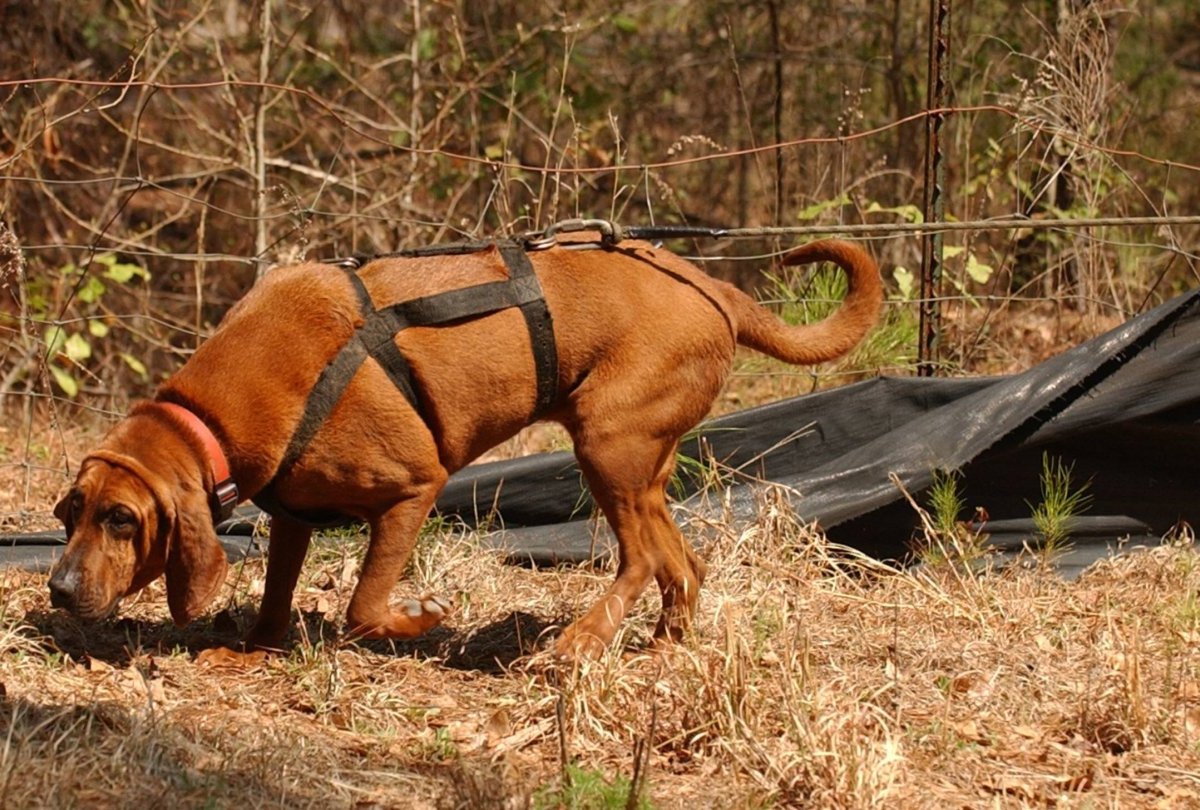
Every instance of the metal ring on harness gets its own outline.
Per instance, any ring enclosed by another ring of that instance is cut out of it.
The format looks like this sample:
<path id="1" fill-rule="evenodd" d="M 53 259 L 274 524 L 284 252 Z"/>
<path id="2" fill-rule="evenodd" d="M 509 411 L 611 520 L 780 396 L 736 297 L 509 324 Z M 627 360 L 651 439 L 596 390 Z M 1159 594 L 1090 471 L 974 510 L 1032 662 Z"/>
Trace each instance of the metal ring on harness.
<path id="1" fill-rule="evenodd" d="M 560 233 L 571 233 L 585 231 L 599 231 L 601 235 L 601 242 L 606 245 L 614 245 L 623 239 L 623 233 L 620 225 L 607 220 L 574 218 L 560 221 L 547 227 L 543 233 L 545 239 L 552 239 Z"/>

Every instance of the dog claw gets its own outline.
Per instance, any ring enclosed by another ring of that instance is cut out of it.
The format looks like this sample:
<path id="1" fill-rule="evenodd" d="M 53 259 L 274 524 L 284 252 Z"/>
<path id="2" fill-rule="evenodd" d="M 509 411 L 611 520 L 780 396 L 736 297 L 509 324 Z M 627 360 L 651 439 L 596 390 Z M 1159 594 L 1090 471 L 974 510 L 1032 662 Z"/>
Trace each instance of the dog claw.
<path id="1" fill-rule="evenodd" d="M 406 615 L 415 619 L 427 615 L 437 616 L 440 620 L 444 618 L 451 612 L 453 604 L 447 597 L 433 596 L 427 596 L 420 599 L 407 599 L 402 602 L 400 609 Z"/>
<path id="2" fill-rule="evenodd" d="M 452 611 L 453 605 L 452 600 L 447 597 L 437 596 L 429 596 L 422 599 L 422 605 L 427 612 L 440 613 L 438 614 L 447 615 Z"/>

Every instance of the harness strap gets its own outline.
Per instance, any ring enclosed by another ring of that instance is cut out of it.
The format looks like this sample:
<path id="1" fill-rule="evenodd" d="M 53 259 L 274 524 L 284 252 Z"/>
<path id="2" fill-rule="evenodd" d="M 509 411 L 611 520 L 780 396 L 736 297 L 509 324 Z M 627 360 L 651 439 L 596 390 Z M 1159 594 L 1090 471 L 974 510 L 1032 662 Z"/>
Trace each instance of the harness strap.
<path id="1" fill-rule="evenodd" d="M 524 317 L 530 337 L 537 377 L 537 402 L 535 408 L 535 417 L 545 413 L 553 405 L 558 393 L 558 359 L 551 316 L 539 283 L 526 252 L 522 246 L 514 243 L 502 243 L 499 250 L 509 269 L 513 286 L 523 290 L 527 298 L 518 304 Z"/>
<path id="2" fill-rule="evenodd" d="M 558 363 L 551 316 L 536 275 L 522 245 L 512 242 L 495 243 L 508 269 L 510 278 L 421 297 L 377 309 L 355 267 L 343 267 L 354 287 L 364 321 L 321 374 L 307 397 L 304 412 L 273 478 L 253 499 L 266 512 L 284 515 L 313 526 L 330 526 L 347 522 L 346 517 L 332 513 L 291 515 L 274 494 L 274 485 L 297 462 L 341 398 L 356 373 L 368 357 L 374 358 L 428 427 L 431 421 L 419 389 L 413 383 L 410 365 L 395 343 L 395 335 L 406 327 L 438 325 L 482 316 L 513 307 L 520 309 L 528 327 L 537 375 L 537 393 L 534 418 L 543 414 L 556 402 L 558 383 Z"/>
<path id="3" fill-rule="evenodd" d="M 378 362 L 394 385 L 401 393 L 425 423 L 429 424 L 429 415 L 420 393 L 413 383 L 410 365 L 395 343 L 395 335 L 405 326 L 397 321 L 385 310 L 368 313 L 364 323 L 356 333 L 354 340 L 362 343 L 368 355 Z"/>

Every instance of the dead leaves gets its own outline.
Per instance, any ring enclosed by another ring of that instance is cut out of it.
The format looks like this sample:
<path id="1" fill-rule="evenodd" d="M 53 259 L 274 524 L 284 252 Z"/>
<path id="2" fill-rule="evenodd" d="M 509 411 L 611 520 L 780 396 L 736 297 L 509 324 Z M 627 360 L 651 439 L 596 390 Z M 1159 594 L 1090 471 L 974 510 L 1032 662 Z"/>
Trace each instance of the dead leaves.
<path id="1" fill-rule="evenodd" d="M 150 658 L 132 662 L 126 668 L 118 668 L 99 658 L 90 657 L 84 662 L 77 665 L 77 669 L 93 674 L 100 674 L 122 691 L 133 693 L 149 703 L 152 707 L 161 706 L 166 702 L 165 680 L 154 659 Z"/>
<path id="2" fill-rule="evenodd" d="M 245 652 L 239 651 L 224 647 L 216 647 L 203 650 L 197 655 L 196 662 L 197 666 L 219 669 L 251 670 L 263 666 L 267 660 L 267 652 L 260 650 Z"/>
<path id="3" fill-rule="evenodd" d="M 1054 806 L 1058 804 L 1059 797 L 1065 794 L 1085 792 L 1091 790 L 1095 781 L 1095 773 L 1089 766 L 1077 773 L 1057 774 L 1017 773 L 1003 774 L 983 784 L 982 788 L 987 793 L 1012 797 L 1026 802 Z"/>
<path id="4" fill-rule="evenodd" d="M 517 707 L 502 705 L 484 716 L 468 716 L 450 721 L 438 722 L 436 715 L 430 721 L 429 734 L 436 734 L 439 729 L 461 754 L 483 754 L 497 760 L 511 753 L 517 752 L 554 733 L 555 727 L 555 717 L 549 716 L 523 723 L 515 716 Z M 437 706 L 438 714 L 442 709 L 451 707 Z"/>

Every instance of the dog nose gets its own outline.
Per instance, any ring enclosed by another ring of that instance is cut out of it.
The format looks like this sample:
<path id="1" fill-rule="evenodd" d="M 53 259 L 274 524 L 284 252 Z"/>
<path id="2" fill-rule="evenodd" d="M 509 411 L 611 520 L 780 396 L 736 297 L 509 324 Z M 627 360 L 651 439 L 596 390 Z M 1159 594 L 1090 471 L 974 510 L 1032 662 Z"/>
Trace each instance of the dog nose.
<path id="1" fill-rule="evenodd" d="M 78 584 L 78 575 L 76 571 L 59 567 L 50 578 L 49 585 L 52 606 L 73 611 L 76 607 Z"/>

